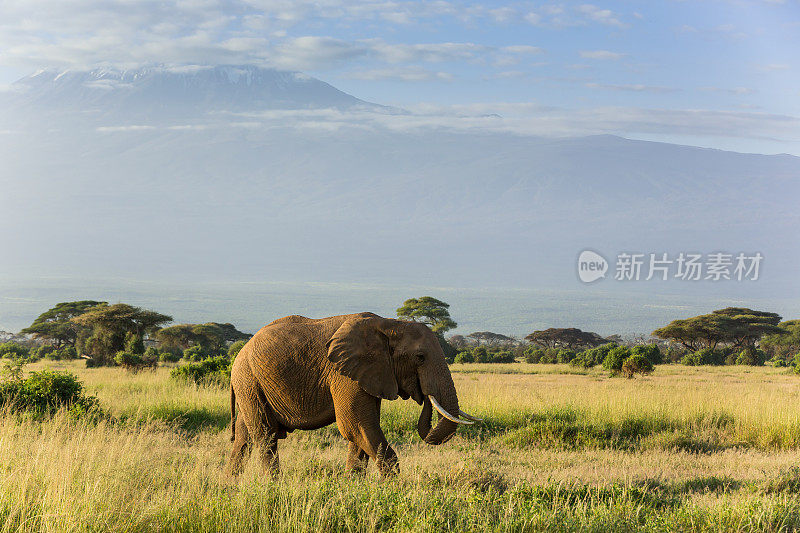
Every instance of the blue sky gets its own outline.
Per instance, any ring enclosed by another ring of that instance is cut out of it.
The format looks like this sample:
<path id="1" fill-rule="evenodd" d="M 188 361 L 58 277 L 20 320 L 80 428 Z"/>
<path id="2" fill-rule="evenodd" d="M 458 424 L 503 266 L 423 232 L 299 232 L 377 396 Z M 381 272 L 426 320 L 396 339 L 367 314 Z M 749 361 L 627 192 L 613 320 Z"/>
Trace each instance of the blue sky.
<path id="1" fill-rule="evenodd" d="M 365 100 L 401 106 L 426 115 L 493 115 L 538 125 L 532 129 L 539 133 L 552 125 L 553 134 L 604 133 L 745 151 L 800 153 L 800 2 L 752 0 L 545 2 L 368 2 L 256 0 L 225 2 L 210 0 L 6 0 L 0 3 L 0 88 L 39 68 L 83 68 L 103 64 L 124 67 L 146 64 L 255 64 L 307 72 Z"/>

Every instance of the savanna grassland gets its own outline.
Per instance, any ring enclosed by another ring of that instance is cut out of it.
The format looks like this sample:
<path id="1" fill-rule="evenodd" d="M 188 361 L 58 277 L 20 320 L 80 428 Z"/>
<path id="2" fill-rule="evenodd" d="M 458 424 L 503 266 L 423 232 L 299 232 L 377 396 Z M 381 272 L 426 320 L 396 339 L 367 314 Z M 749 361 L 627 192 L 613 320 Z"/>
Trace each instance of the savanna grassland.
<path id="1" fill-rule="evenodd" d="M 0 423 L 0 530 L 5 531 L 525 531 L 582 530 L 792 531 L 800 528 L 800 377 L 777 367 L 689 367 L 661 364 L 651 376 L 627 380 L 599 370 L 578 371 L 566 365 L 453 365 L 453 373 L 463 409 L 485 419 L 485 423 L 461 429 L 453 440 L 436 448 L 421 443 L 415 429 L 420 407 L 410 401 L 383 402 L 382 425 L 402 460 L 398 477 L 382 480 L 372 466 L 365 478 L 344 473 L 346 446 L 335 427 L 292 434 L 280 444 L 281 473 L 275 479 L 262 475 L 253 459 L 237 484 L 221 475 L 229 448 L 229 390 L 216 386 L 199 386 L 170 379 L 168 367 L 131 374 L 119 368 L 85 368 L 82 362 L 41 361 L 25 370 L 60 369 L 76 373 L 110 416 L 99 421 L 75 420 L 63 413 L 42 420 L 6 413 Z"/>

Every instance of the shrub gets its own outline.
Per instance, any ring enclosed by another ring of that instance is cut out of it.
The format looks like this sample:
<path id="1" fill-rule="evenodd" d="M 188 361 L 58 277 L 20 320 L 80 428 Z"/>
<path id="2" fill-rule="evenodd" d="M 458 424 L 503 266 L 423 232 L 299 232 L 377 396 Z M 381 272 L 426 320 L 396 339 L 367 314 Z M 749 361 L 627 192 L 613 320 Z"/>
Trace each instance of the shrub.
<path id="1" fill-rule="evenodd" d="M 568 363 L 572 366 L 579 367 L 587 369 L 594 367 L 595 365 L 593 357 L 589 356 L 588 358 L 586 355 L 586 351 L 579 354 Z"/>
<path id="2" fill-rule="evenodd" d="M 165 349 L 163 350 L 158 350 L 158 358 L 160 362 L 169 362 L 174 363 L 179 361 L 183 357 L 183 353 L 181 351 L 169 349 Z M 152 347 L 147 350 L 153 349 Z"/>
<path id="3" fill-rule="evenodd" d="M 524 358 L 527 363 L 539 363 L 544 353 L 542 349 L 534 347 L 528 347 L 524 352 Z"/>
<path id="4" fill-rule="evenodd" d="M 545 350 L 539 362 L 545 364 L 553 364 L 557 362 L 558 358 L 558 350 L 549 348 Z"/>
<path id="5" fill-rule="evenodd" d="M 170 374 L 172 378 L 191 381 L 197 384 L 206 383 L 215 383 L 223 385 L 227 385 L 230 381 L 231 369 L 231 362 L 225 355 L 205 359 L 199 362 L 192 362 L 173 369 Z"/>
<path id="6" fill-rule="evenodd" d="M 602 364 L 605 369 L 616 373 L 620 372 L 624 361 L 631 356 L 631 351 L 628 347 L 622 346 L 616 346 L 609 351 Z"/>
<path id="7" fill-rule="evenodd" d="M 737 356 L 735 362 L 736 366 L 737 365 L 763 366 L 766 360 L 766 353 L 762 350 L 755 348 L 749 348 L 741 351 Z"/>
<path id="8" fill-rule="evenodd" d="M 144 342 L 141 336 L 136 334 L 132 332 L 128 332 L 125 336 L 124 347 L 124 351 L 133 354 L 143 354 L 145 350 Z"/>
<path id="9" fill-rule="evenodd" d="M 4 343 L 0 343 L 0 357 L 16 359 L 23 359 L 28 358 L 30 352 L 29 348 L 15 342 L 6 342 Z"/>
<path id="10" fill-rule="evenodd" d="M 455 363 L 463 364 L 464 363 L 471 363 L 475 361 L 473 355 L 470 351 L 466 350 L 457 353 L 454 360 Z"/>
<path id="11" fill-rule="evenodd" d="M 609 352 L 618 346 L 617 344 L 612 342 L 613 343 L 607 343 L 584 351 L 580 354 L 583 361 L 582 366 L 589 367 L 602 364 Z"/>
<path id="12" fill-rule="evenodd" d="M 788 367 L 790 366 L 789 362 L 784 359 L 775 359 L 769 362 L 775 367 Z"/>
<path id="13" fill-rule="evenodd" d="M 633 347 L 632 354 L 637 355 L 641 355 L 647 358 L 653 365 L 662 364 L 663 358 L 661 351 L 657 344 L 648 344 L 644 345 L 640 345 Z"/>
<path id="14" fill-rule="evenodd" d="M 27 379 L 21 379 L 19 375 L 0 383 L 0 405 L 7 407 L 15 411 L 30 411 L 37 415 L 52 414 L 60 408 L 66 408 L 71 416 L 77 417 L 102 415 L 97 398 L 84 393 L 82 383 L 72 374 L 66 372 L 46 371 L 32 372 Z"/>
<path id="15" fill-rule="evenodd" d="M 61 348 L 57 348 L 51 345 L 43 345 L 38 348 L 30 352 L 32 358 L 39 359 L 46 358 L 54 360 L 60 360 L 64 359 L 66 360 L 75 359 L 79 356 L 74 346 L 65 346 Z"/>
<path id="16" fill-rule="evenodd" d="M 240 340 L 231 344 L 228 349 L 227 354 L 231 362 L 233 362 L 243 347 L 247 342 L 246 340 Z"/>
<path id="17" fill-rule="evenodd" d="M 195 362 L 202 361 L 209 358 L 213 357 L 214 353 L 213 355 L 211 352 L 199 345 L 195 345 L 188 348 L 183 351 L 183 358 L 189 361 Z"/>
<path id="18" fill-rule="evenodd" d="M 570 349 L 560 349 L 557 354 L 556 359 L 558 363 L 566 364 L 571 362 L 577 355 L 575 351 Z"/>
<path id="19" fill-rule="evenodd" d="M 724 350 L 718 349 L 705 348 L 687 354 L 681 359 L 681 363 L 689 366 L 712 365 L 723 365 L 727 354 Z"/>
<path id="20" fill-rule="evenodd" d="M 489 362 L 494 363 L 511 363 L 515 362 L 515 356 L 512 351 L 508 351 L 500 350 L 502 351 L 492 352 L 488 355 L 490 356 Z"/>
<path id="21" fill-rule="evenodd" d="M 474 348 L 472 352 L 474 362 L 479 363 L 485 363 L 490 362 L 490 357 L 487 350 L 484 346 L 479 346 Z"/>
<path id="22" fill-rule="evenodd" d="M 653 363 L 645 356 L 641 354 L 636 354 L 634 353 L 623 361 L 620 372 L 628 378 L 633 378 L 636 373 L 643 375 L 652 373 L 654 368 Z"/>
<path id="23" fill-rule="evenodd" d="M 117 365 L 121 366 L 126 370 L 133 372 L 137 372 L 146 369 L 156 369 L 158 362 L 158 356 L 157 352 L 153 351 L 148 354 L 144 354 L 140 355 L 126 351 L 121 351 L 116 354 L 115 359 L 114 359 Z"/>

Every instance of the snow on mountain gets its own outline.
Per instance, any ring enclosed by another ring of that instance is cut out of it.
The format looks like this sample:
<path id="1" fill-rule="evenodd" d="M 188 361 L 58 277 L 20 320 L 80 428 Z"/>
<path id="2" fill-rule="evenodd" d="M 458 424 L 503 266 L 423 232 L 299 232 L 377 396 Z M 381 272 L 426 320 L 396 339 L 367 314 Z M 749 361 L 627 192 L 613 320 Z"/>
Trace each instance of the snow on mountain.
<path id="1" fill-rule="evenodd" d="M 41 110 L 108 116 L 156 119 L 191 114 L 196 118 L 213 112 L 276 109 L 313 109 L 324 108 L 381 110 L 381 106 L 362 101 L 341 91 L 322 81 L 298 72 L 282 71 L 246 66 L 226 66 L 148 67 L 126 70 L 110 68 L 98 68 L 90 70 L 41 70 L 12 84 L 10 94 L 14 105 L 26 111 Z"/>

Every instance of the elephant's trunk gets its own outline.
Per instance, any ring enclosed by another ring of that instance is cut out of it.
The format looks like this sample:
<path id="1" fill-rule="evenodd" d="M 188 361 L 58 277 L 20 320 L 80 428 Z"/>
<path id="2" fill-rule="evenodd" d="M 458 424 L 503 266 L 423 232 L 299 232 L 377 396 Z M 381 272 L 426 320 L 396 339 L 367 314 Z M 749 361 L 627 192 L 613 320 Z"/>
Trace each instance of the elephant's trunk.
<path id="1" fill-rule="evenodd" d="M 418 422 L 418 432 L 423 440 L 428 444 L 437 445 L 445 442 L 451 438 L 456 431 L 459 424 L 443 415 L 442 410 L 449 414 L 452 413 L 457 417 L 460 411 L 454 385 L 448 371 L 447 380 L 449 386 L 444 387 L 445 391 L 436 395 L 425 395 L 422 412 Z M 432 403 L 438 403 L 437 408 L 440 411 L 438 424 L 431 430 L 431 424 L 433 407 Z"/>

